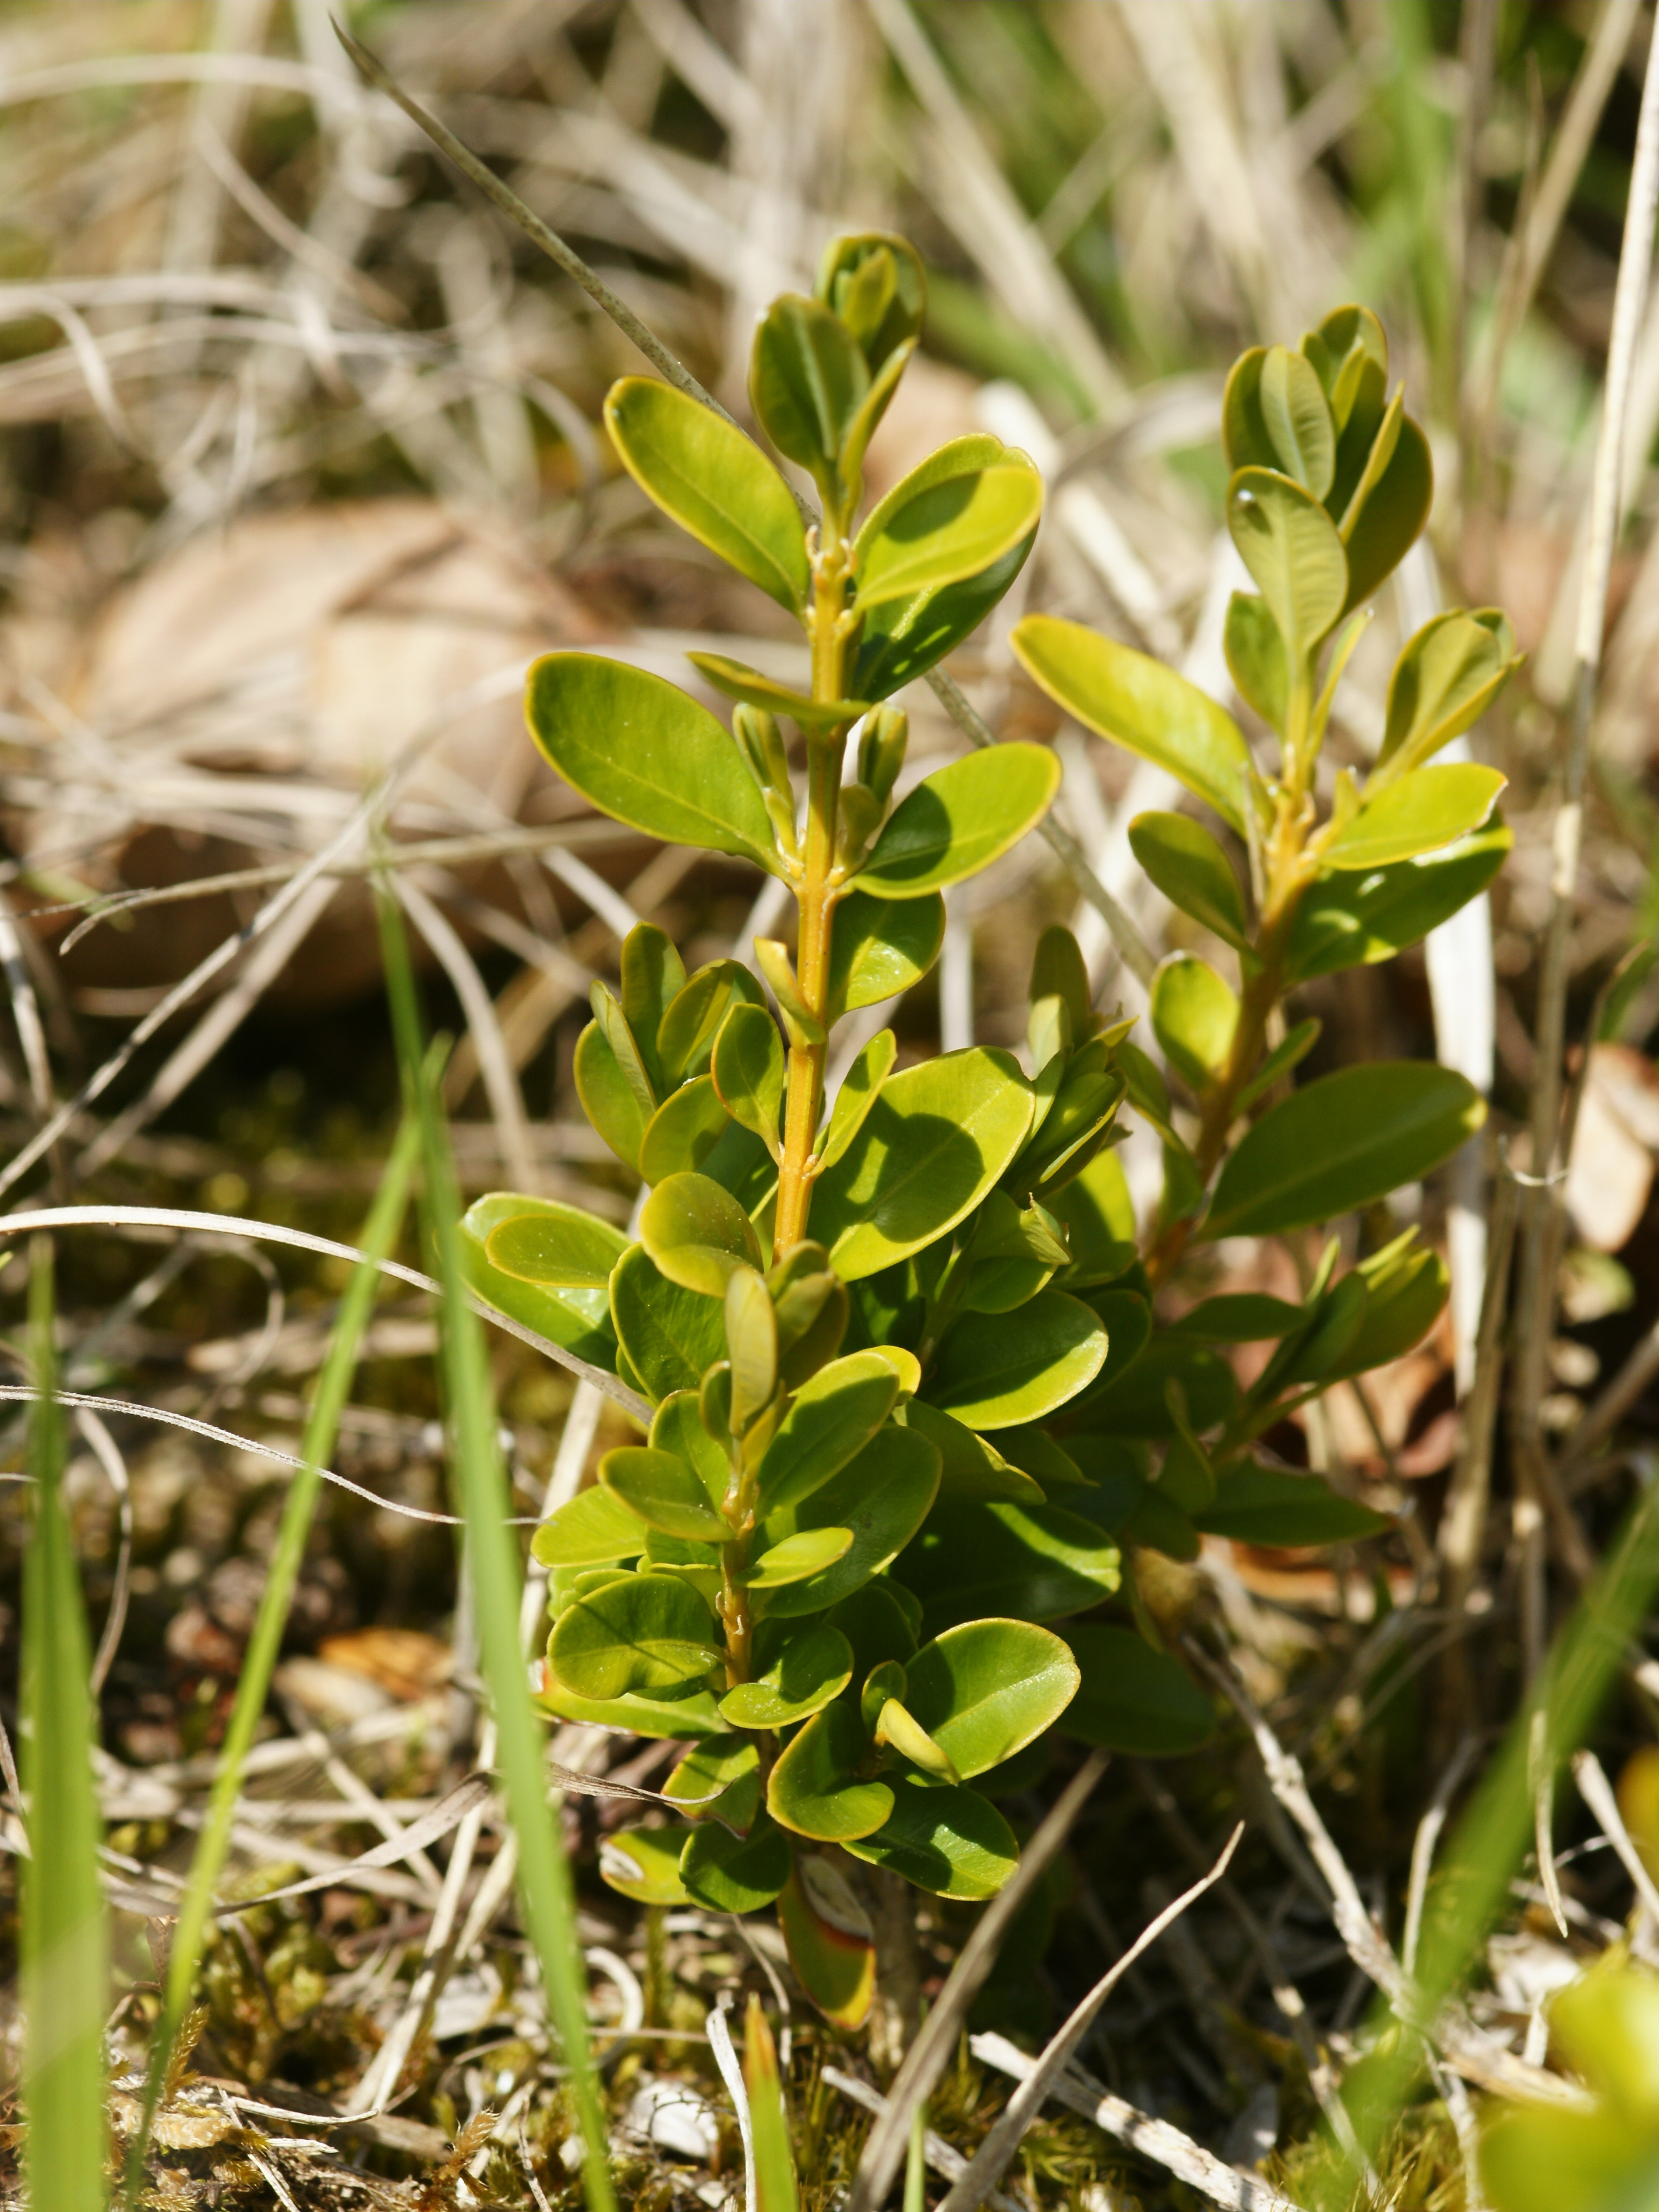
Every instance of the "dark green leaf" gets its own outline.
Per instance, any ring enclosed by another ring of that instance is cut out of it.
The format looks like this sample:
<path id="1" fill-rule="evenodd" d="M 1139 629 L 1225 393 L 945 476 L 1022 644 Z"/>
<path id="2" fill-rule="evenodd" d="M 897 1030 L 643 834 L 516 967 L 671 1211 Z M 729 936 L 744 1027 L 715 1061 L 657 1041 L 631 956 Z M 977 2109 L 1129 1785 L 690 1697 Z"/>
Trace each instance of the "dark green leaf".
<path id="1" fill-rule="evenodd" d="M 1196 1517 L 1204 1531 L 1261 1545 L 1296 1548 L 1340 1542 L 1382 1533 L 1391 1525 L 1388 1518 L 1335 1494 L 1322 1480 L 1249 1463 L 1231 1472 L 1220 1485 L 1216 1501 Z"/>
<path id="2" fill-rule="evenodd" d="M 858 606 L 864 611 L 914 597 L 976 575 L 1009 553 L 1035 528 L 1042 506 L 1042 479 L 1027 458 L 982 433 L 951 441 L 934 452 L 890 489 L 872 511 L 859 532 L 853 549 Z"/>
<path id="3" fill-rule="evenodd" d="M 684 1847 L 680 1830 L 642 1827 L 614 1831 L 602 1838 L 599 1856 L 599 1871 L 608 1886 L 633 1901 L 655 1907 L 684 1905 L 692 1901 L 679 1876 L 678 1862 Z"/>
<path id="4" fill-rule="evenodd" d="M 1304 1318 L 1303 1308 L 1265 1293 L 1225 1293 L 1203 1300 L 1169 1326 L 1174 1334 L 1212 1343 L 1244 1343 L 1279 1340 L 1301 1325 Z"/>
<path id="5" fill-rule="evenodd" d="M 819 1621 L 800 1626 L 775 1620 L 763 1622 L 756 1635 L 755 1668 L 750 1679 L 731 1688 L 720 1701 L 722 1715 L 731 1725 L 745 1729 L 775 1729 L 798 1723 L 825 1707 L 852 1680 L 853 1651 L 846 1638 L 836 1629 Z"/>
<path id="6" fill-rule="evenodd" d="M 771 1770 L 767 1790 L 767 1808 L 774 1820 L 793 1832 L 819 1840 L 845 1844 L 879 1829 L 894 1808 L 894 1792 L 885 1783 L 857 1778 L 855 1771 L 865 1757 L 867 1746 L 855 1705 L 842 1698 L 811 1717 L 789 1741 Z"/>
<path id="7" fill-rule="evenodd" d="M 1358 513 L 1352 509 L 1343 520 L 1349 582 L 1343 613 L 1369 599 L 1402 558 L 1426 524 L 1433 497 L 1433 465 L 1426 436 L 1413 420 L 1402 416 L 1394 451 L 1380 478 L 1368 489 L 1363 481 L 1355 494 Z"/>
<path id="8" fill-rule="evenodd" d="M 994 1431 L 1044 1419 L 1078 1395 L 1103 1368 L 1108 1350 L 1107 1333 L 1095 1311 L 1075 1297 L 1046 1289 L 1011 1313 L 963 1316 L 950 1328 L 939 1350 L 929 1388 L 933 1401 L 969 1429 Z"/>
<path id="9" fill-rule="evenodd" d="M 724 1356 L 723 1310 L 719 1299 L 684 1289 L 659 1273 L 642 1244 L 630 1247 L 613 1273 L 611 1285 L 611 1313 L 619 1342 L 645 1394 L 659 1402 L 675 1392 L 697 1389 L 708 1368 Z"/>
<path id="10" fill-rule="evenodd" d="M 740 1914 L 758 1911 L 775 1902 L 788 1881 L 792 1861 L 787 1838 L 764 1814 L 746 1837 L 738 1838 L 714 1821 L 696 1827 L 684 1844 L 678 1864 L 679 1877 L 690 1898 L 714 1912 Z"/>
<path id="11" fill-rule="evenodd" d="M 871 380 L 868 364 L 850 331 L 826 306 L 799 295 L 787 293 L 777 297 L 757 324 L 751 353 L 749 390 L 755 416 L 781 453 L 811 472 L 826 500 L 836 496 L 840 480 L 839 463 L 844 442 Z"/>
<path id="12" fill-rule="evenodd" d="M 657 1049 L 666 1082 L 677 1085 L 706 1066 L 714 1037 L 731 1005 L 737 1001 L 759 1006 L 764 1002 L 761 986 L 746 968 L 734 959 L 708 963 L 694 973 L 665 1011 L 658 1035 Z"/>
<path id="13" fill-rule="evenodd" d="M 846 1840 L 846 1848 L 861 1860 L 901 1875 L 915 1886 L 949 1898 L 978 1901 L 994 1895 L 1018 1866 L 1018 1845 L 1006 1820 L 988 1800 L 970 1788 L 918 1783 L 900 1776 L 893 1781 L 891 1812 L 877 1832 Z"/>
<path id="14" fill-rule="evenodd" d="M 628 1446 L 611 1450 L 601 1460 L 599 1472 L 601 1486 L 649 1527 L 689 1540 L 712 1543 L 725 1541 L 730 1532 L 698 1468 L 675 1455 L 660 1449 Z"/>
<path id="15" fill-rule="evenodd" d="M 795 1395 L 784 1419 L 753 1473 L 761 1514 L 766 1516 L 801 1503 L 861 1450 L 884 1423 L 898 1399 L 898 1380 L 890 1364 L 874 1351 L 850 1353 L 823 1368 Z"/>
<path id="16" fill-rule="evenodd" d="M 809 1579 L 769 1593 L 766 1609 L 770 1618 L 795 1618 L 841 1603 L 883 1571 L 917 1533 L 934 1502 L 939 1485 L 939 1452 L 913 1429 L 890 1425 L 880 1431 L 859 1455 L 798 1507 L 770 1515 L 763 1526 L 767 1540 L 777 1541 L 799 1530 L 827 1527 L 851 1528 L 854 1544 L 836 1563 Z"/>
<path id="17" fill-rule="evenodd" d="M 850 684 L 860 697 L 885 698 L 928 670 L 969 637 L 1011 587 L 1027 559 L 1036 536 L 1035 529 L 979 574 L 870 609 L 863 624 Z"/>
<path id="18" fill-rule="evenodd" d="M 968 1781 L 1013 1755 L 1060 1718 L 1079 1686 L 1079 1674 L 1066 1643 L 1051 1632 L 1025 1621 L 983 1619 L 959 1625 L 925 1644 L 906 1665 L 905 1708 L 954 1765 L 958 1780 Z"/>
<path id="19" fill-rule="evenodd" d="M 1175 1433 L 1167 1397 L 1170 1381 L 1179 1382 L 1193 1426 L 1202 1433 L 1225 1419 L 1237 1400 L 1237 1385 L 1228 1361 L 1204 1346 L 1162 1331 L 1144 1340 L 1144 1347 L 1122 1370 L 1109 1364 L 1105 1387 L 1090 1394 L 1088 1423 L 1124 1437 L 1166 1437 Z M 1096 1297 L 1096 1304 L 1127 1300 L 1129 1293 L 1106 1293 Z"/>
<path id="20" fill-rule="evenodd" d="M 655 1111 L 655 1103 L 643 1081 L 643 1069 L 624 1040 L 624 1052 L 632 1064 L 625 1065 L 607 1034 L 606 1025 L 597 1019 L 583 1027 L 576 1044 L 573 1072 L 579 1100 L 590 1125 L 623 1164 L 636 1171 L 645 1131 Z M 619 1015 L 611 1026 L 623 1029 Z"/>
<path id="21" fill-rule="evenodd" d="M 925 1437 L 939 1452 L 940 1462 L 939 1495 L 944 1498 L 969 1500 L 1021 1499 L 1042 1503 L 1044 1494 L 1041 1485 L 1006 1461 L 1001 1452 L 971 1429 L 924 1400 L 915 1399 L 906 1407 L 902 1418 L 907 1430 Z"/>
<path id="22" fill-rule="evenodd" d="M 1379 763 L 1400 759 L 1408 767 L 1418 766 L 1449 741 L 1471 728 L 1501 690 L 1517 665 L 1513 632 L 1507 617 L 1497 609 L 1438 614 L 1417 631 L 1401 650 L 1389 682 L 1385 734 Z"/>
<path id="23" fill-rule="evenodd" d="M 781 1155 L 779 1131 L 785 1080 L 784 1046 L 770 1014 L 760 1007 L 739 1004 L 730 1010 L 715 1040 L 711 1061 L 711 1074 L 720 1099 L 732 1118 L 759 1137 L 775 1161 Z"/>
<path id="24" fill-rule="evenodd" d="M 1236 1109 L 1242 1113 L 1302 1061 L 1318 1038 L 1322 1026 L 1317 1018 L 1310 1018 L 1296 1025 L 1263 1060 L 1249 1082 L 1237 1093 Z"/>
<path id="25" fill-rule="evenodd" d="M 1151 811 L 1136 817 L 1129 825 L 1128 840 L 1136 858 L 1152 883 L 1179 908 L 1227 942 L 1240 948 L 1249 942 L 1243 905 L 1231 866 L 1218 841 L 1204 826 L 1187 815 Z"/>
<path id="26" fill-rule="evenodd" d="M 993 1614 L 1045 1621 L 1089 1608 L 1115 1590 L 1121 1576 L 1118 1549 L 1098 1527 L 1055 1505 L 995 1501 L 940 1504 L 898 1564 L 901 1579 L 922 1599 L 928 1624 L 933 1631 Z"/>
<path id="27" fill-rule="evenodd" d="M 700 1172 L 730 1127 L 729 1118 L 709 1075 L 702 1075 L 672 1092 L 651 1118 L 641 1142 L 638 1165 L 642 1180 L 654 1186 L 674 1176 Z"/>
<path id="28" fill-rule="evenodd" d="M 1499 871 L 1514 840 L 1508 827 L 1495 818 L 1477 832 L 1438 853 L 1359 876 L 1336 872 L 1311 884 L 1296 908 L 1287 943 L 1286 980 L 1304 981 L 1356 964 L 1380 962 L 1419 940 L 1485 890 Z"/>
<path id="29" fill-rule="evenodd" d="M 1175 1658 L 1152 1649 L 1139 1634 L 1128 1628 L 1091 1622 L 1068 1628 L 1065 1635 L 1080 1671 L 1081 1685 L 1061 1723 L 1064 1733 L 1103 1747 L 1137 1756 L 1174 1756 L 1198 1750 L 1214 1732 L 1212 1703 Z"/>
<path id="30" fill-rule="evenodd" d="M 878 231 L 837 235 L 826 247 L 814 282 L 816 295 L 845 321 L 860 344 L 873 374 L 898 346 L 921 335 L 927 292 L 923 264 L 913 245 L 897 234 Z"/>

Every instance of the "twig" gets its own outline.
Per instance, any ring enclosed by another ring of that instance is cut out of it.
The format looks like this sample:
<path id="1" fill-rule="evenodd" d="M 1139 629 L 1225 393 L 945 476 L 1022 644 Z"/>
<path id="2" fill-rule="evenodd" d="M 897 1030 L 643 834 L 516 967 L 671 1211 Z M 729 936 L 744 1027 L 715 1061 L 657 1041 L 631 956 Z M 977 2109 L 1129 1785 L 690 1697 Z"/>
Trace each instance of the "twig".
<path id="1" fill-rule="evenodd" d="M 1000 2179 L 1024 2134 L 1113 1990 L 1127 1970 L 1182 1914 L 1224 1875 L 1244 1831 L 1239 1822 L 1211 1870 L 1164 1908 L 1079 2003 L 1053 2037 L 977 2150 L 965 2174 L 951 2189 L 939 2212 L 976 2212 L 992 2186 Z"/>
<path id="2" fill-rule="evenodd" d="M 1560 1137 L 1568 951 L 1579 871 L 1585 787 L 1613 552 L 1620 519 L 1623 445 L 1637 349 L 1645 308 L 1659 187 L 1659 34 L 1650 44 L 1616 286 L 1603 409 L 1591 488 L 1589 543 L 1578 609 L 1568 745 L 1561 802 L 1555 818 L 1551 908 L 1541 958 L 1537 1028 L 1538 1072 L 1531 1105 L 1532 1172 L 1547 1179 L 1556 1166 Z M 1553 1257 L 1563 1204 L 1557 1191 L 1531 1190 L 1524 1204 L 1510 1435 L 1522 1489 L 1536 1515 L 1555 1486 L 1539 1425 L 1547 1384 L 1549 1313 L 1553 1294 Z M 1530 1674 L 1541 1661 L 1541 1581 L 1536 1563 L 1522 1580 L 1523 1633 Z M 1541 1559 L 1541 1530 L 1528 1530 L 1535 1562 Z"/>
<path id="3" fill-rule="evenodd" d="M 887 2100 L 872 2086 L 830 2064 L 822 2067 L 820 2077 L 825 2084 L 878 2118 L 885 2111 Z M 965 2155 L 931 2129 L 925 2131 L 923 2141 L 924 2154 L 929 2166 L 949 2182 L 955 2183 L 968 2171 L 969 2162 Z M 993 2208 L 993 2212 L 1028 2212 L 1028 2208 L 1017 2199 L 994 2188 L 982 2200 Z"/>
<path id="4" fill-rule="evenodd" d="M 1555 1462 L 1558 1478 L 1564 1479 L 1583 1464 L 1644 1393 L 1659 1371 L 1659 1321 L 1655 1321 L 1628 1356 L 1624 1364 L 1566 1437 Z"/>
<path id="5" fill-rule="evenodd" d="M 1226 2165 L 1169 2123 L 1152 2118 L 1103 2088 L 1074 2064 L 1060 2074 L 1051 2092 L 1057 2099 L 1136 2153 L 1164 2168 L 1227 2212 L 1298 2212 L 1298 2208 L 1264 2182 Z M 998 2034 L 981 2034 L 970 2037 L 970 2050 L 976 2058 L 1022 2082 L 1041 2064 Z"/>
<path id="6" fill-rule="evenodd" d="M 884 2110 L 866 2142 L 848 2201 L 847 2212 L 872 2212 L 884 2202 L 906 2154 L 912 2112 L 928 2100 L 955 2049 L 967 2012 L 991 1968 L 1006 1931 L 1061 1844 L 1073 1823 L 1109 1763 L 1105 1753 L 1095 1752 L 1089 1756 L 1022 1851 L 1017 1870 L 980 1917 L 892 2084 Z"/>

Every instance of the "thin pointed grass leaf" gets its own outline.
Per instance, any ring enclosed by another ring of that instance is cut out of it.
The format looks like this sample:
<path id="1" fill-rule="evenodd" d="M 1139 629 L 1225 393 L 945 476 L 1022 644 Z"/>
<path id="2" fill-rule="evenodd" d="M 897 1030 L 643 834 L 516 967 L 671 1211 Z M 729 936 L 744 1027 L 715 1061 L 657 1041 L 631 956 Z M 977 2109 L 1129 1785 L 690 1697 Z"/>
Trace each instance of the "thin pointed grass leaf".
<path id="1" fill-rule="evenodd" d="M 519 1850 L 518 1882 L 526 1928 L 537 1952 L 585 2148 L 584 2179 L 590 2212 L 616 2212 L 605 2124 L 592 2064 L 586 2012 L 586 1978 L 576 1935 L 574 1897 L 555 1815 L 547 1801 L 540 1727 L 535 1716 L 519 1635 L 523 1573 L 507 1522 L 510 1508 L 484 1343 L 465 1293 L 459 1197 L 436 1091 L 423 1061 L 420 1016 L 407 944 L 396 906 L 383 893 L 379 902 L 389 997 L 404 1079 L 420 1132 L 425 1180 L 424 1217 L 443 1289 L 440 1350 L 456 1488 L 467 1529 L 466 1556 L 479 1631 L 483 1673 L 489 1687 L 497 1732 L 499 1773 Z"/>
<path id="2" fill-rule="evenodd" d="M 750 1994 L 745 2024 L 744 2076 L 749 2100 L 755 2174 L 756 2212 L 797 2212 L 798 2195 L 788 2124 L 775 2048 L 757 1997 Z"/>
<path id="3" fill-rule="evenodd" d="M 380 1278 L 378 1263 L 391 1252 L 403 1220 L 422 1137 L 417 1121 L 411 1114 L 404 1119 L 363 1231 L 362 1256 L 349 1281 L 313 1395 L 301 1442 L 301 1467 L 289 1491 L 219 1759 L 216 1777 L 180 1905 L 170 1953 L 161 2017 L 155 2029 L 142 2122 L 134 2137 L 130 2172 L 141 2172 L 146 2142 L 174 2043 L 191 2001 L 216 1887 L 227 1859 L 247 1756 L 264 1710 L 323 1484 L 323 1470 L 332 1453 Z"/>
<path id="4" fill-rule="evenodd" d="M 22 1747 L 30 1850 L 22 1868 L 23 2096 L 27 2121 L 23 2160 L 32 2203 L 70 2212 L 97 2212 L 106 2203 L 103 2028 L 109 2000 L 108 1928 L 98 1867 L 102 1831 L 90 1762 L 98 1736 L 89 1688 L 90 1654 L 72 1534 L 63 1492 L 64 1442 L 55 1387 L 53 1267 L 51 1241 L 40 1237 L 32 1244 L 28 1326 L 38 1396 L 30 1418 L 28 1457 L 36 1493 L 24 1562 L 22 1707 L 29 1725 Z"/>

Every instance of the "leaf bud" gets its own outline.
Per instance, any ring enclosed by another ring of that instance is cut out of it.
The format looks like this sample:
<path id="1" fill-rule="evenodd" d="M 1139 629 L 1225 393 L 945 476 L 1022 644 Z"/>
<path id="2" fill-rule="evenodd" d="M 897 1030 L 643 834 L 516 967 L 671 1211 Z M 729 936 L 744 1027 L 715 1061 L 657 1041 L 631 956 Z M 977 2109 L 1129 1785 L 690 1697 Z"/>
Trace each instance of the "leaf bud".
<path id="1" fill-rule="evenodd" d="M 884 805 L 890 795 L 905 757 L 908 744 L 908 715 L 903 709 L 884 704 L 877 708 L 865 718 L 859 744 L 858 781 L 872 792 Z"/>

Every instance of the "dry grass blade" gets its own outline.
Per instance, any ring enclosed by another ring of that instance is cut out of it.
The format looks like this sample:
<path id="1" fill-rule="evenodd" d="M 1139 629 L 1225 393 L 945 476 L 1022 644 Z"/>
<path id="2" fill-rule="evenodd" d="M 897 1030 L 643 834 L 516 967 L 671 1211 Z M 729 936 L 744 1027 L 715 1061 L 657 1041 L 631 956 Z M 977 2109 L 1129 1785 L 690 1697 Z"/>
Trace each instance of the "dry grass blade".
<path id="1" fill-rule="evenodd" d="M 1654 1929 L 1659 1930 L 1659 1889 L 1629 1832 L 1607 1774 L 1593 1751 L 1582 1751 L 1573 1756 L 1572 1769 L 1579 1791 L 1631 1879 L 1642 1905 Z"/>
<path id="2" fill-rule="evenodd" d="M 1109 1763 L 1106 1754 L 1096 1751 L 1084 1762 L 1024 1849 L 1014 1874 L 981 1916 L 890 2089 L 885 2106 L 866 2142 L 848 2198 L 848 2212 L 872 2212 L 884 2202 L 907 2154 L 913 2109 L 928 2100 L 956 2047 L 969 2008 L 992 1968 L 1006 1931 L 1056 1852 Z"/>
<path id="3" fill-rule="evenodd" d="M 1532 1715 L 1528 1741 L 1528 1783 L 1533 1815 L 1534 1839 L 1540 1886 L 1559 1934 L 1565 1939 L 1569 1934 L 1553 1842 L 1553 1824 L 1555 1763 L 1549 1747 L 1548 1717 L 1541 1709 Z"/>
<path id="4" fill-rule="evenodd" d="M 821 2070 L 821 2079 L 829 2087 L 873 2115 L 878 2116 L 885 2110 L 885 2100 L 869 2084 L 834 2066 L 825 2065 Z M 923 2148 L 927 2164 L 947 2181 L 954 2183 L 967 2171 L 968 2160 L 962 2152 L 930 2129 L 923 2136 Z M 983 2200 L 996 2212 L 1027 2212 L 1027 2208 L 1018 2200 L 993 2188 Z"/>
<path id="5" fill-rule="evenodd" d="M 1020 2142 L 1107 1999 L 1129 1969 L 1193 1903 L 1224 1877 L 1244 1831 L 1242 1821 L 1235 1829 L 1212 1869 L 1163 1910 L 1078 2005 L 1045 2048 L 1011 2101 L 986 2136 L 964 2173 L 947 2194 L 939 2212 L 976 2212 L 1017 2153 Z"/>

